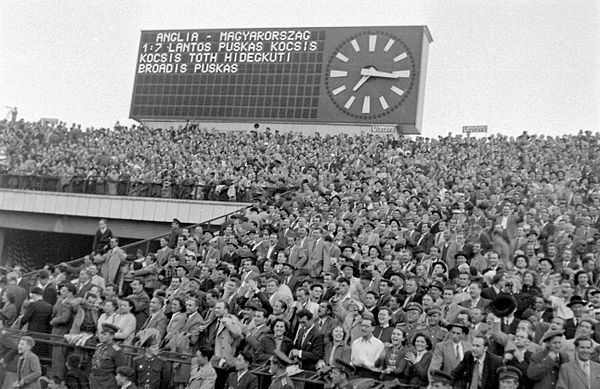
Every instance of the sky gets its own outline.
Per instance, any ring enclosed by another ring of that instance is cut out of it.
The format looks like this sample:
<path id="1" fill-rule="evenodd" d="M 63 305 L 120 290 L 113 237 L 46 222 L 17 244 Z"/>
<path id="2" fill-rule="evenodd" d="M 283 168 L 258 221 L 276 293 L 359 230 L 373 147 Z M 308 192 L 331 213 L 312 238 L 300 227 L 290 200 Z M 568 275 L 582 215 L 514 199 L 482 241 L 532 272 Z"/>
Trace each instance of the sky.
<path id="1" fill-rule="evenodd" d="M 408 25 L 427 25 L 433 37 L 429 50 L 422 135 L 430 137 L 459 132 L 463 125 L 487 125 L 490 133 L 517 135 L 524 132 L 555 135 L 577 133 L 580 129 L 600 132 L 600 2 L 596 0 L 512 0 L 505 1 L 430 0 L 332 0 L 311 2 L 279 0 L 182 1 L 64 0 L 59 1 L 1 0 L 0 5 L 0 112 L 7 112 L 6 106 L 17 106 L 21 117 L 31 121 L 46 117 L 89 126 L 112 126 L 117 119 L 122 123 L 133 123 L 128 118 L 141 30 L 177 29 Z"/>

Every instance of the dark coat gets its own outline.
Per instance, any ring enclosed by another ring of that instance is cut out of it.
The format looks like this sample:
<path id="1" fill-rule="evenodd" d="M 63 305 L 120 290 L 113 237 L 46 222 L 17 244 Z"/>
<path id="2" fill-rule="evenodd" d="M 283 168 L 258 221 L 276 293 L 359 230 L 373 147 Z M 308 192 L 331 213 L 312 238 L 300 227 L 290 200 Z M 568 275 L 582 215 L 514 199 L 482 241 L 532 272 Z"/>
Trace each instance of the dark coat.
<path id="1" fill-rule="evenodd" d="M 52 328 L 50 325 L 50 321 L 52 314 L 53 306 L 42 299 L 37 301 L 30 303 L 21 319 L 21 324 L 28 324 L 28 331 L 43 333 L 50 333 Z"/>
<path id="2" fill-rule="evenodd" d="M 480 380 L 480 387 L 487 389 L 498 389 L 499 384 L 496 370 L 502 366 L 502 359 L 499 357 L 488 352 L 486 352 L 481 379 Z M 471 351 L 467 351 L 464 355 L 463 359 L 459 364 L 452 372 L 452 376 L 455 387 L 465 389 L 470 385 L 475 365 L 474 357 Z"/>
<path id="3" fill-rule="evenodd" d="M 97 230 L 92 247 L 92 252 L 98 254 L 103 254 L 107 252 L 110 248 L 110 240 L 113 236 L 112 231 L 107 227 L 103 234 L 100 229 Z"/>
<path id="4" fill-rule="evenodd" d="M 309 330 L 308 334 L 301 334 L 295 341 L 294 348 L 302 351 L 301 362 L 301 368 L 305 370 L 316 371 L 316 363 L 324 357 L 324 336 L 322 332 L 318 330 L 317 326 L 315 325 Z"/>
<path id="5" fill-rule="evenodd" d="M 241 378 L 238 382 L 237 376 L 237 372 L 230 373 L 227 379 L 225 387 L 228 389 L 258 389 L 258 378 L 254 374 L 249 371 L 247 371 Z"/>
<path id="6" fill-rule="evenodd" d="M 273 352 L 276 348 L 276 344 L 275 339 L 272 333 L 268 333 L 261 337 L 258 350 L 254 353 L 254 363 L 261 365 L 267 363 L 273 354 Z M 293 343 L 292 340 L 284 336 L 281 346 L 280 351 L 288 356 L 293 347 Z"/>

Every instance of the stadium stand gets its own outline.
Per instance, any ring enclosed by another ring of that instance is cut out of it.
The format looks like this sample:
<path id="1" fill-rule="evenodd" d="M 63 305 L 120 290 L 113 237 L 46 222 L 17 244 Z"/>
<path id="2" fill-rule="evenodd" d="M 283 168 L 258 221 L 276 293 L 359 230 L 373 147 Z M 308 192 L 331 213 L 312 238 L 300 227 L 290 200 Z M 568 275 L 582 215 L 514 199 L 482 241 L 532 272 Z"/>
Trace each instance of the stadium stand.
<path id="1" fill-rule="evenodd" d="M 62 265 L 39 272 L 29 283 L 20 267 L 9 272 L 2 287 L 4 325 L 12 327 L 4 334 L 30 334 L 43 345 L 33 352 L 51 363 L 46 374 L 64 381 L 77 368 L 68 364 L 68 355 L 78 355 L 83 377 L 129 377 L 139 387 L 195 388 L 213 379 L 220 388 L 251 365 L 262 389 L 269 385 L 268 370 L 276 383 L 290 375 L 296 386 L 338 385 L 342 376 L 388 382 L 390 386 L 422 388 L 441 378 L 481 388 L 498 388 L 499 382 L 513 380 L 516 387 L 544 388 L 567 381 L 568 360 L 591 361 L 591 375 L 595 377 L 600 351 L 600 165 L 600 134 L 583 133 L 558 137 L 527 135 L 478 138 L 451 136 L 436 139 L 365 136 L 307 136 L 297 133 L 257 132 L 221 133 L 188 129 L 150 130 L 143 127 L 81 130 L 78 126 L 45 128 L 35 123 L 4 124 L 1 140 L 8 145 L 4 174 L 96 178 L 159 183 L 189 181 L 212 191 L 191 191 L 191 198 L 209 198 L 220 184 L 230 197 L 246 196 L 245 188 L 259 188 L 252 206 L 228 217 L 217 233 L 198 225 L 188 229 L 177 225 L 160 243 L 161 249 L 129 261 L 113 240 L 107 253 L 96 253 L 77 266 Z M 264 187 L 297 187 L 291 192 L 265 194 Z M 143 372 L 157 359 L 151 379 Z M 32 316 L 46 317 L 32 330 Z M 134 371 L 117 370 L 125 364 Z M 141 195 L 129 190 L 120 194 Z"/>

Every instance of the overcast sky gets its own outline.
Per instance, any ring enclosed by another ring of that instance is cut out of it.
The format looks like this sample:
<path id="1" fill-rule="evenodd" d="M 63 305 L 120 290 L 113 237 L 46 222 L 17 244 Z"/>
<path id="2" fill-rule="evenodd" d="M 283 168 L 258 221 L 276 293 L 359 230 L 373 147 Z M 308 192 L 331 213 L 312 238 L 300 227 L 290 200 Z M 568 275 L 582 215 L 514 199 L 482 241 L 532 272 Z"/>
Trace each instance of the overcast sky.
<path id="1" fill-rule="evenodd" d="M 385 25 L 428 25 L 434 40 L 429 51 L 422 135 L 429 136 L 458 132 L 463 125 L 489 125 L 490 132 L 514 135 L 524 131 L 557 135 L 585 130 L 600 131 L 600 0 L 564 0 L 468 1 L 332 0 L 311 2 L 274 0 L 186 1 L 96 1 L 66 0 L 56 1 L 2 0 L 0 4 L 0 106 L 17 106 L 22 117 L 31 120 L 47 117 L 80 123 L 85 126 L 110 126 L 117 120 L 127 122 L 141 30 L 199 28 L 350 26 Z"/>

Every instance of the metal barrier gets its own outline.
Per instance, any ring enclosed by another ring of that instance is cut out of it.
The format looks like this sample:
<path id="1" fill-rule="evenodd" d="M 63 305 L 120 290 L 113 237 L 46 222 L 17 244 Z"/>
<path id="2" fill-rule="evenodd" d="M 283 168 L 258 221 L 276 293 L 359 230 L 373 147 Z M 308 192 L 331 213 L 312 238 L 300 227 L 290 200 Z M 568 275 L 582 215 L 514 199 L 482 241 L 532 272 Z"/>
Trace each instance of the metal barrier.
<path id="1" fill-rule="evenodd" d="M 96 349 L 95 345 L 76 346 L 66 341 L 63 336 L 11 329 L 5 329 L 13 336 L 30 336 L 38 343 L 46 344 L 52 346 L 60 346 L 92 352 Z M 295 383 L 297 388 L 301 388 L 305 384 L 309 384 L 314 388 L 325 383 L 320 377 L 319 372 L 307 371 L 303 371 L 291 377 Z M 168 352 L 161 350 L 159 355 L 162 359 L 171 363 L 191 364 L 191 358 L 195 356 L 191 354 Z M 264 378 L 271 376 L 268 371 L 269 367 L 264 365 L 251 365 L 250 371 L 259 377 L 259 381 L 264 385 L 259 385 L 260 389 L 266 389 L 270 380 L 266 381 Z M 143 348 L 134 346 L 120 345 L 126 355 L 133 357 L 144 355 L 145 350 Z M 51 364 L 52 360 L 46 356 L 39 356 L 41 361 L 47 365 Z"/>
<path id="2" fill-rule="evenodd" d="M 126 253 L 128 257 L 135 256 L 138 249 L 142 249 L 144 256 L 151 252 L 155 252 L 159 247 L 159 243 L 160 238 L 170 236 L 170 230 L 169 232 L 161 235 L 129 244 L 121 247 Z M 184 228 L 193 229 L 198 226 L 206 227 L 211 225 L 211 223 L 217 220 L 225 218 L 226 219 L 230 216 L 250 207 L 251 206 L 246 206 L 234 211 L 209 220 L 202 223 L 194 224 L 186 226 L 181 226 Z M 42 269 L 40 269 L 27 273 L 23 277 L 24 279 L 30 282 L 37 277 L 37 273 Z M 77 265 L 82 263 L 84 258 L 83 257 L 65 263 L 71 266 Z M 280 194 L 285 195 L 295 190 L 295 188 L 291 188 Z"/>
<path id="3" fill-rule="evenodd" d="M 127 179 L 119 180 L 101 180 L 79 176 L 51 176 L 12 174 L 0 174 L 0 188 L 84 194 L 137 197 L 166 198 L 196 200 L 245 202 L 250 201 L 256 196 L 268 195 L 276 191 L 290 189 L 265 186 L 245 187 L 236 187 L 235 196 L 229 196 L 228 189 L 229 185 L 224 185 L 222 189 L 218 187 L 223 184 L 207 185 L 199 185 L 188 182 L 179 183 L 145 182 L 132 181 Z"/>

